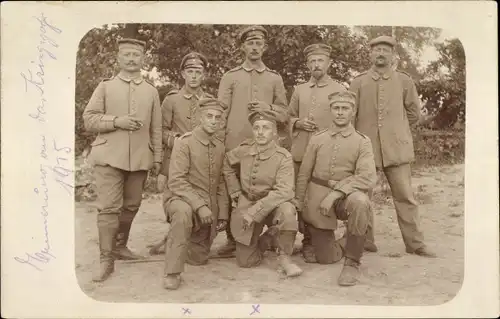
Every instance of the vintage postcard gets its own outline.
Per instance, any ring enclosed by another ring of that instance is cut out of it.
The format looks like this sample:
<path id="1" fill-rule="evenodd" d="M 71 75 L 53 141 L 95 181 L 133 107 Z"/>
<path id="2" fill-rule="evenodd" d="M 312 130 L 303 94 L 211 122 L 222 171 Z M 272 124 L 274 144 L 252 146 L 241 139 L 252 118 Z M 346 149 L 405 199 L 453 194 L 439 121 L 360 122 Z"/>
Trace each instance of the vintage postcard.
<path id="1" fill-rule="evenodd" d="M 498 134 L 496 3 L 474 1 L 366 2 L 288 1 L 260 2 L 177 1 L 168 2 L 2 2 L 2 316 L 8 318 L 221 318 L 466 317 L 499 315 Z"/>

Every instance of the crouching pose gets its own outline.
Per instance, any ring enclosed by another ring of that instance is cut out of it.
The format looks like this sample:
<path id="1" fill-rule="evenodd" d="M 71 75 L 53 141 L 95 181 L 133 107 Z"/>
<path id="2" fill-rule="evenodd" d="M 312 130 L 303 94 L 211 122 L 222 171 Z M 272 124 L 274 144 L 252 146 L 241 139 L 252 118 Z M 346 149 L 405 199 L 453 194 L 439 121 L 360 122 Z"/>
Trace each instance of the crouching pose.
<path id="1" fill-rule="evenodd" d="M 298 175 L 296 187 L 296 193 L 300 215 L 310 230 L 316 263 L 327 264 L 338 261 L 334 230 L 337 226 L 337 218 L 341 220 L 347 220 L 347 233 L 345 247 L 345 262 L 338 281 L 339 285 L 347 286 L 355 285 L 359 278 L 359 267 L 364 248 L 367 230 L 372 221 L 371 206 L 367 192 L 375 186 L 377 177 L 371 143 L 370 139 L 355 130 L 351 124 L 351 120 L 355 113 L 355 94 L 351 92 L 336 92 L 330 95 L 330 106 L 334 121 L 330 127 L 313 135 L 307 147 Z"/>
<path id="2" fill-rule="evenodd" d="M 164 197 L 164 211 L 171 226 L 167 237 L 165 258 L 164 281 L 164 289 L 177 289 L 182 281 L 180 275 L 184 270 L 184 262 L 193 265 L 199 265 L 206 264 L 212 242 L 215 237 L 217 229 L 223 230 L 227 224 L 228 206 L 227 193 L 222 171 L 225 150 L 223 143 L 216 138 L 215 133 L 219 130 L 223 111 L 222 105 L 216 99 L 209 98 L 200 100 L 199 106 L 201 124 L 192 131 L 184 134 L 174 143 L 169 169 L 168 186 L 166 190 L 170 195 Z"/>
<path id="3" fill-rule="evenodd" d="M 259 265 L 263 258 L 263 254 L 275 240 L 278 244 L 277 250 L 280 268 L 288 277 L 299 276 L 303 271 L 291 261 L 291 257 L 298 227 L 296 208 L 293 203 L 294 197 L 294 169 L 291 154 L 285 149 L 277 145 L 276 141 L 277 133 L 275 112 L 269 111 L 252 112 L 248 117 L 253 131 L 253 139 L 248 139 L 226 154 L 224 165 L 224 175 L 226 179 L 227 188 L 233 205 L 236 209 L 231 213 L 230 226 L 236 242 L 236 259 L 239 267 L 254 267 Z M 268 225 L 268 231 L 261 235 L 264 225 Z"/>

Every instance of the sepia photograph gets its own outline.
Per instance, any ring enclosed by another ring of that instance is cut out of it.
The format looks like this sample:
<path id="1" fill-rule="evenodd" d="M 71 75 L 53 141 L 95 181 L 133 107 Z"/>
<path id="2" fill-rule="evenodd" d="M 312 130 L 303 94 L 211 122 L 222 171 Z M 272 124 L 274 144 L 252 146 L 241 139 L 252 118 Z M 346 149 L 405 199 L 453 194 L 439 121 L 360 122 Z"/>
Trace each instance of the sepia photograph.
<path id="1" fill-rule="evenodd" d="M 464 275 L 466 60 L 462 41 L 447 29 L 406 25 L 315 25 L 128 23 L 110 23 L 90 29 L 78 43 L 75 70 L 75 183 L 74 188 L 75 270 L 80 290 L 94 300 L 125 303 L 233 303 L 397 306 L 437 306 L 452 300 L 462 288 Z"/>

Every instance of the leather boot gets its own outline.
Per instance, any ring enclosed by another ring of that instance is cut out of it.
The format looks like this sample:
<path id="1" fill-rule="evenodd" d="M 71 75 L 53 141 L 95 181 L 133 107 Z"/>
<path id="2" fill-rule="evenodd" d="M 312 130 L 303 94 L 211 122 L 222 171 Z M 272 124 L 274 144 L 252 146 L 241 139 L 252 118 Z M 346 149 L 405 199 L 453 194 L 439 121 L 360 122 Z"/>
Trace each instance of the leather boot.
<path id="1" fill-rule="evenodd" d="M 117 223 L 118 216 L 112 215 L 108 216 L 104 215 L 105 216 L 98 216 L 98 233 L 99 239 L 100 259 L 100 263 L 99 272 L 93 277 L 93 281 L 97 282 L 101 282 L 106 280 L 114 271 L 114 262 L 113 249 L 115 245 L 116 239 L 116 234 L 118 230 Z M 112 219 L 116 219 L 116 221 Z"/>
<path id="2" fill-rule="evenodd" d="M 316 258 L 314 248 L 312 245 L 311 236 L 309 229 L 307 224 L 304 224 L 304 236 L 302 242 L 302 256 L 305 262 L 308 263 L 316 263 Z"/>
<path id="3" fill-rule="evenodd" d="M 436 258 L 437 256 L 436 254 L 427 247 L 425 246 L 424 246 L 414 250 L 413 250 L 407 247 L 406 250 L 406 252 L 410 254 L 415 254 L 424 257 L 432 258 Z"/>
<path id="4" fill-rule="evenodd" d="M 345 253 L 345 260 L 343 268 L 341 273 L 338 279 L 338 284 L 341 286 L 353 286 L 358 282 L 360 275 L 359 267 L 361 258 L 363 253 L 366 236 L 356 236 L 348 233 L 347 238 Z"/>
<path id="5" fill-rule="evenodd" d="M 163 285 L 164 289 L 170 290 L 174 290 L 178 289 L 181 283 L 181 278 L 179 273 L 175 274 L 169 274 L 164 277 L 163 281 Z"/>
<path id="6" fill-rule="evenodd" d="M 131 225 L 131 222 L 125 222 L 121 221 L 119 227 L 119 231 L 116 237 L 116 247 L 113 253 L 115 255 L 115 259 L 120 260 L 136 260 L 143 259 L 143 257 L 136 254 L 131 251 L 127 246 L 127 244 L 129 237 Z"/>
<path id="7" fill-rule="evenodd" d="M 367 230 L 365 243 L 364 246 L 364 250 L 370 252 L 377 252 L 378 250 L 378 248 L 375 243 L 374 235 L 372 226 L 368 226 Z"/>
<path id="8" fill-rule="evenodd" d="M 228 258 L 235 257 L 236 245 L 235 239 L 232 235 L 229 222 L 226 229 L 227 239 L 226 243 L 222 246 L 218 248 L 216 253 L 218 258 Z"/>
<path id="9" fill-rule="evenodd" d="M 277 251 L 279 247 L 278 234 L 279 236 L 279 230 L 276 226 L 272 226 L 267 229 L 263 234 L 259 236 L 258 243 L 259 250 L 263 253 L 269 250 L 273 251 Z"/>
<path id="10" fill-rule="evenodd" d="M 279 234 L 278 244 L 279 242 L 279 254 L 278 259 L 280 268 L 284 271 L 287 277 L 294 277 L 298 276 L 302 274 L 302 269 L 295 264 L 291 259 L 294 244 L 296 235 L 296 231 L 281 231 Z"/>

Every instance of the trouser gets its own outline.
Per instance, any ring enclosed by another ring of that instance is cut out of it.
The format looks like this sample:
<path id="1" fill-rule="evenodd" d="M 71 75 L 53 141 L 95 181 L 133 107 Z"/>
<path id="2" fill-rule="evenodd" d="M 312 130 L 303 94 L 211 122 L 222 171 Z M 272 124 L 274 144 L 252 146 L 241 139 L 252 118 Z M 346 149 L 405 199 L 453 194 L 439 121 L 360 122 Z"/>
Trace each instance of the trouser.
<path id="1" fill-rule="evenodd" d="M 144 189 L 147 176 L 147 171 L 143 170 L 139 171 L 127 171 L 109 166 L 96 165 L 94 168 L 94 174 L 96 183 L 98 208 L 97 223 L 98 228 L 105 228 L 115 233 L 117 237 L 117 244 L 126 245 L 129 236 L 131 225 L 138 211 L 142 201 L 142 194 Z M 109 225 L 116 225 L 111 227 Z"/>
<path id="2" fill-rule="evenodd" d="M 262 232 L 264 225 L 277 227 L 279 231 L 278 238 L 278 248 L 281 254 L 291 255 L 293 251 L 293 245 L 295 240 L 295 236 L 298 229 L 297 217 L 297 213 L 294 205 L 288 201 L 279 206 L 266 217 L 263 222 L 255 224 L 250 244 L 249 246 L 236 242 L 236 260 L 238 265 L 245 268 L 256 267 L 262 262 L 263 256 L 263 251 L 259 247 L 259 237 Z"/>
<path id="3" fill-rule="evenodd" d="M 383 169 L 390 187 L 397 216 L 399 226 L 405 246 L 413 251 L 425 246 L 423 233 L 420 229 L 420 225 L 418 206 L 417 202 L 414 196 L 413 189 L 411 183 L 411 168 L 410 164 L 404 164 L 402 165 L 386 167 Z"/>
<path id="4" fill-rule="evenodd" d="M 367 231 L 372 222 L 371 204 L 368 195 L 357 191 L 350 194 L 346 197 L 338 200 L 334 203 L 334 209 L 337 219 L 347 221 L 347 240 L 345 250 L 345 257 L 353 260 L 359 262 L 362 256 Z M 315 254 L 317 262 L 321 264 L 329 264 L 334 263 L 335 259 L 334 249 L 335 237 L 334 230 L 317 228 L 309 224 L 308 228 L 311 234 L 311 241 Z"/>
<path id="5" fill-rule="evenodd" d="M 311 246 L 311 236 L 310 231 L 307 224 L 305 223 L 302 224 L 304 225 L 303 229 L 301 229 L 302 234 L 303 232 L 303 239 L 302 241 L 303 249 L 309 249 L 307 248 Z M 298 162 L 294 161 L 294 166 L 295 178 L 295 182 L 297 179 L 298 175 L 301 163 L 302 162 Z"/>
<path id="6" fill-rule="evenodd" d="M 186 262 L 191 265 L 202 265 L 207 263 L 210 249 L 213 238 L 211 235 L 212 229 L 212 225 L 202 225 L 194 220 L 196 217 L 190 205 L 179 199 L 173 199 L 167 206 L 166 213 L 170 222 L 170 229 L 167 238 L 165 253 L 165 265 L 164 272 L 165 276 L 169 274 L 176 274 L 184 271 L 184 265 Z"/>

